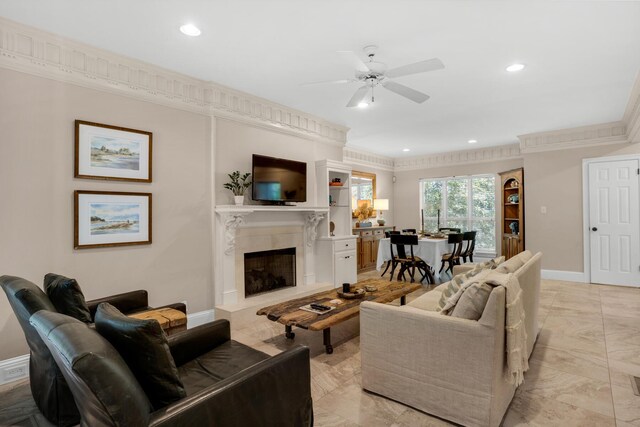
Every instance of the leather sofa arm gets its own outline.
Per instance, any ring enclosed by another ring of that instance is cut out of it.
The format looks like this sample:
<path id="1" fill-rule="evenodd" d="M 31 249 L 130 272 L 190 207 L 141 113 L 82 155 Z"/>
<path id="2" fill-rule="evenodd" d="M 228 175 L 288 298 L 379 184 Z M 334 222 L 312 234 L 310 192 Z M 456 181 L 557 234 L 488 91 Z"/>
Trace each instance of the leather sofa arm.
<path id="1" fill-rule="evenodd" d="M 92 319 L 94 318 L 98 305 L 105 302 L 111 304 L 124 314 L 142 310 L 148 308 L 148 292 L 145 290 L 138 290 L 124 293 L 106 297 L 93 300 L 86 302 L 90 311 Z"/>
<path id="2" fill-rule="evenodd" d="M 168 341 L 171 353 L 177 366 L 180 366 L 189 361 L 194 359 L 218 346 L 223 343 L 230 340 L 230 324 L 228 320 L 221 319 L 204 324 L 168 337 Z"/>
<path id="3" fill-rule="evenodd" d="M 187 314 L 186 305 L 183 303 L 171 303 L 173 304 L 169 304 L 162 306 L 152 308 L 154 309 L 171 308 L 181 312 L 185 314 Z"/>
<path id="4" fill-rule="evenodd" d="M 207 425 L 237 427 L 254 426 L 313 426 L 313 414 L 310 384 L 310 369 L 309 348 L 298 346 L 263 361 L 247 369 L 237 373 L 199 392 L 155 412 L 151 415 L 150 426 L 172 426 Z"/>

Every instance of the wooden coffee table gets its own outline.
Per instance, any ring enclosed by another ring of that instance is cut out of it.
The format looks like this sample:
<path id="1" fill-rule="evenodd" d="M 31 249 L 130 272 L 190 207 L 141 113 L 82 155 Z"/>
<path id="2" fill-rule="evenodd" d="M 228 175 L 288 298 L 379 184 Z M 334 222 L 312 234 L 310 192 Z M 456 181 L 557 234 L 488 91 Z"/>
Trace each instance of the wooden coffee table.
<path id="1" fill-rule="evenodd" d="M 330 328 L 349 319 L 359 315 L 360 303 L 364 301 L 370 301 L 382 303 L 388 303 L 400 298 L 402 306 L 406 301 L 406 295 L 421 288 L 420 284 L 403 283 L 377 279 L 369 279 L 358 282 L 354 285 L 357 289 L 368 285 L 377 287 L 377 291 L 367 292 L 363 298 L 353 299 L 344 299 L 339 297 L 336 289 L 322 292 L 259 309 L 257 315 L 266 315 L 268 319 L 285 325 L 285 335 L 288 339 L 292 339 L 296 336 L 292 331 L 293 326 L 313 331 L 323 331 L 323 341 L 327 354 L 331 354 L 333 350 L 330 335 Z M 311 303 L 318 303 L 337 307 L 326 314 L 318 314 L 299 309 Z M 333 304 L 328 301 L 340 299 L 342 304 Z"/>

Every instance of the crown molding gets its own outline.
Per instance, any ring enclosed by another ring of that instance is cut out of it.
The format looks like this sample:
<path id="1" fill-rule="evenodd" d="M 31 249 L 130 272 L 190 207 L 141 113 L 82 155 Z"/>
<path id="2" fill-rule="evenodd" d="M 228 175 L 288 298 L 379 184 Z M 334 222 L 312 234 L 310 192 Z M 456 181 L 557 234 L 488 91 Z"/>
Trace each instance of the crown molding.
<path id="1" fill-rule="evenodd" d="M 214 83 L 200 80 L 140 61 L 119 55 L 2 18 L 0 18 L 0 67 L 22 72 L 54 80 L 112 93 L 187 111 L 237 120 L 339 146 L 345 146 L 348 128 L 309 114 L 236 90 Z"/>
<path id="2" fill-rule="evenodd" d="M 356 165 L 388 171 L 394 171 L 394 159 L 389 157 L 384 156 L 361 150 L 348 147 L 343 147 L 343 162 Z"/>
<path id="3" fill-rule="evenodd" d="M 519 144 L 511 144 L 507 145 L 449 152 L 417 157 L 401 158 L 395 159 L 394 171 L 403 171 L 425 169 L 468 164 L 481 163 L 522 158 Z"/>
<path id="4" fill-rule="evenodd" d="M 594 146 L 623 143 L 629 142 L 627 135 L 627 125 L 622 121 L 614 122 L 552 131 L 535 133 L 518 136 L 522 153 L 529 153 L 587 147 Z"/>
<path id="5" fill-rule="evenodd" d="M 640 72 L 639 72 L 630 96 L 625 112 L 623 120 L 627 126 L 627 137 L 629 142 L 636 143 L 640 142 Z"/>

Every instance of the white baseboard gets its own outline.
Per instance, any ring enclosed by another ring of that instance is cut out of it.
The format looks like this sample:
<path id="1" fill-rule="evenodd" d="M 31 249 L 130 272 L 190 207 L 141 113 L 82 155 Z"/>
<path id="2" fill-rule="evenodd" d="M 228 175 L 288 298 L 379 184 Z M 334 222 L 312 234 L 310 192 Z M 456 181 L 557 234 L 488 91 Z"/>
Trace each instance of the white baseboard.
<path id="1" fill-rule="evenodd" d="M 7 384 L 7 383 L 27 378 L 29 374 L 29 354 L 24 355 L 5 360 L 0 361 L 0 385 Z"/>
<path id="2" fill-rule="evenodd" d="M 583 272 L 563 271 L 557 270 L 546 270 L 542 269 L 541 272 L 541 279 L 569 281 L 583 283 L 587 282 L 586 278 L 586 274 Z"/>
<path id="3" fill-rule="evenodd" d="M 190 328 L 201 325 L 206 323 L 211 322 L 215 319 L 214 309 L 209 309 L 211 310 L 206 310 L 194 313 L 187 314 L 187 322 L 188 328 Z"/>

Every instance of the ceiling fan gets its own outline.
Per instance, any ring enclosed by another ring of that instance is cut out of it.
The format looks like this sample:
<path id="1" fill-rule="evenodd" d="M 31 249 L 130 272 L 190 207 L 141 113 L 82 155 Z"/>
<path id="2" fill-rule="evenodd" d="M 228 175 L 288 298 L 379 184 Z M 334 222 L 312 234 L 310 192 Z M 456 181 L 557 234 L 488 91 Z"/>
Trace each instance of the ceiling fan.
<path id="1" fill-rule="evenodd" d="M 375 60 L 375 54 L 378 47 L 372 45 L 362 48 L 369 58 L 368 62 L 364 62 L 353 51 L 339 51 L 338 53 L 355 67 L 355 79 L 348 79 L 307 83 L 303 85 L 330 84 L 338 84 L 360 82 L 364 84 L 354 94 L 346 106 L 355 107 L 364 102 L 371 89 L 371 102 L 375 102 L 374 89 L 379 85 L 386 89 L 411 100 L 417 103 L 421 103 L 429 99 L 428 95 L 392 80 L 394 78 L 425 72 L 443 69 L 444 65 L 440 59 L 434 58 L 406 65 L 388 70 L 386 64 Z"/>

